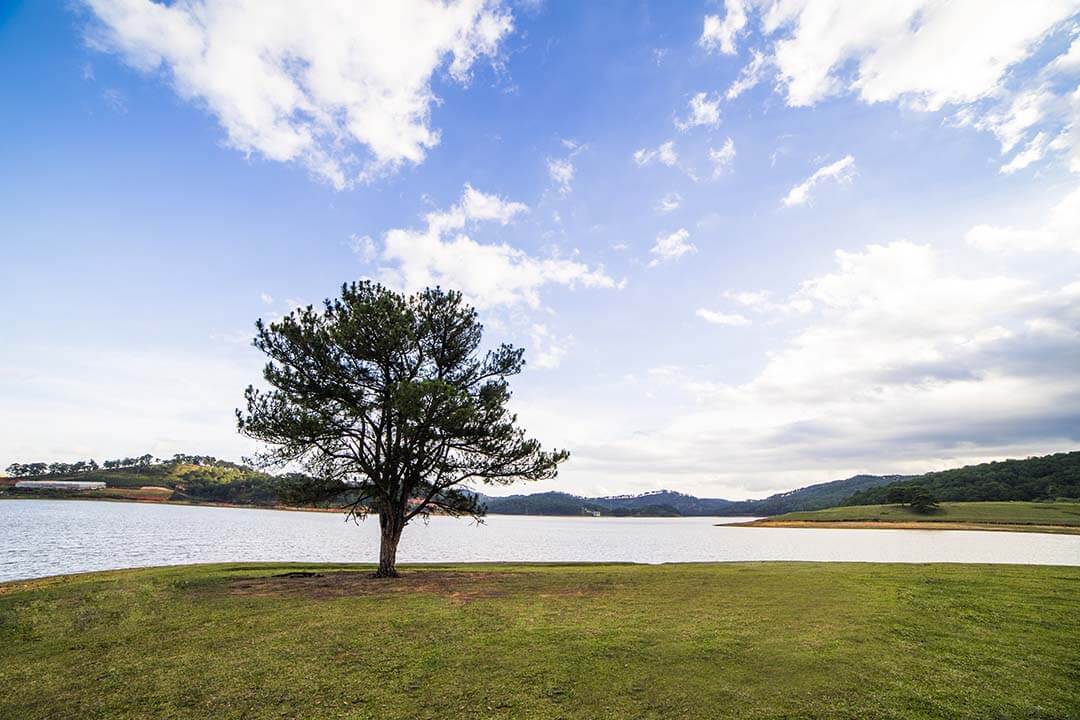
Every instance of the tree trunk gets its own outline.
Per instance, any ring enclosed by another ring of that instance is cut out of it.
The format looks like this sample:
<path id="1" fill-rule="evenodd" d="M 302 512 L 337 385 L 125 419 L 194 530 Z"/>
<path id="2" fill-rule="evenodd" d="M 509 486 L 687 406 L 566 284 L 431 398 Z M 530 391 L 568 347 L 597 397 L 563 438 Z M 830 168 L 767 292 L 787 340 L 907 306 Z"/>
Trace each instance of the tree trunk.
<path id="1" fill-rule="evenodd" d="M 379 516 L 381 536 L 380 547 L 379 567 L 374 576 L 380 578 L 394 578 L 399 576 L 396 568 L 396 553 L 403 526 L 403 519 L 395 518 L 392 512 L 381 512 Z"/>

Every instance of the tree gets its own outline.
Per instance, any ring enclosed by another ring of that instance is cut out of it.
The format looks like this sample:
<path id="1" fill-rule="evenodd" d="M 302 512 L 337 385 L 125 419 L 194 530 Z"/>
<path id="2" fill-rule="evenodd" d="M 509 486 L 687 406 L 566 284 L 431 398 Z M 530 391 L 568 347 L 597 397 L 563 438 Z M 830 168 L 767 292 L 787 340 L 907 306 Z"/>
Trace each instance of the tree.
<path id="1" fill-rule="evenodd" d="M 368 281 L 343 285 L 340 299 L 326 300 L 321 312 L 308 305 L 268 325 L 258 320 L 254 345 L 270 358 L 262 374 L 271 389 L 265 392 L 249 386 L 245 393 L 247 411 L 237 410 L 239 432 L 271 446 L 258 459 L 265 466 L 303 466 L 311 477 L 294 474 L 281 490 L 283 498 L 296 502 L 340 502 L 348 517 L 362 520 L 370 511 L 378 514 L 381 538 L 377 577 L 396 577 L 396 551 L 404 527 L 417 516 L 426 518 L 433 512 L 481 517 L 485 510 L 475 494 L 460 486 L 467 482 L 498 484 L 553 478 L 567 451 L 546 452 L 517 425 L 517 417 L 506 407 L 511 395 L 507 378 L 523 371 L 523 351 L 506 344 L 480 355 L 482 329 L 474 309 L 464 303 L 460 293 L 437 288 L 406 296 Z"/>
<path id="2" fill-rule="evenodd" d="M 937 502 L 930 490 L 922 486 L 914 486 L 910 491 L 907 502 L 913 512 L 921 514 L 929 514 L 938 508 Z"/>
<path id="3" fill-rule="evenodd" d="M 929 489 L 922 485 L 910 484 L 896 484 L 888 486 L 884 495 L 885 503 L 908 505 L 912 511 L 921 514 L 929 514 L 938 508 L 936 499 Z"/>

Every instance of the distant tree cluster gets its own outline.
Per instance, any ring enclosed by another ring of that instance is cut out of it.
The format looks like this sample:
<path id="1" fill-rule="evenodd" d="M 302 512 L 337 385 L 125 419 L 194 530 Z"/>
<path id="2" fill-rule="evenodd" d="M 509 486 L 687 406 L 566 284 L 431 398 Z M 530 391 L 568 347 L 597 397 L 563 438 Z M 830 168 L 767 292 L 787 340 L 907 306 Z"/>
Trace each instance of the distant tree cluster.
<path id="1" fill-rule="evenodd" d="M 105 460 L 99 465 L 94 459 L 82 460 L 73 463 L 53 462 L 12 463 L 4 470 L 13 477 L 27 477 L 76 474 L 104 470 L 144 470 L 149 468 L 188 465 L 204 467 L 224 467 L 242 469 L 246 467 L 208 455 L 196 455 L 177 453 L 169 459 L 160 459 L 148 453 L 140 456 Z"/>
<path id="2" fill-rule="evenodd" d="M 37 462 L 31 463 L 13 463 L 6 468 L 6 472 L 13 477 L 29 477 L 49 475 L 72 474 L 95 471 L 100 467 L 94 459 L 69 463 L 56 462 L 52 463 Z"/>
<path id="3" fill-rule="evenodd" d="M 1044 501 L 1080 498 L 1080 451 L 1031 458 L 987 463 L 927 474 L 907 479 L 901 483 L 894 483 L 866 489 L 853 494 L 841 504 L 847 505 L 860 505 L 890 503 L 890 493 L 898 486 L 908 487 L 921 486 L 938 501 Z"/>
<path id="4" fill-rule="evenodd" d="M 931 513 L 938 508 L 937 500 L 925 486 L 913 484 L 895 484 L 889 486 L 885 494 L 885 503 L 907 505 L 916 513 L 925 514 Z"/>
<path id="5" fill-rule="evenodd" d="M 135 458 L 126 458 L 104 461 L 102 466 L 105 469 L 145 468 L 163 462 L 150 454 L 145 454 Z"/>

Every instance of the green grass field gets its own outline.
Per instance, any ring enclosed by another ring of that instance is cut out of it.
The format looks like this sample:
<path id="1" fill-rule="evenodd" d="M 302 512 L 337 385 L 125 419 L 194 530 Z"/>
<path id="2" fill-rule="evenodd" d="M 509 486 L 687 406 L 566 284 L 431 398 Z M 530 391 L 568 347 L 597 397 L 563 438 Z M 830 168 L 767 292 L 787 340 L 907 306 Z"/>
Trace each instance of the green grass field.
<path id="1" fill-rule="evenodd" d="M 22 718 L 860 718 L 1080 718 L 1080 568 L 1004 566 L 748 563 L 742 564 L 645 566 L 468 566 L 410 569 L 401 582 L 371 580 L 355 566 L 221 565 L 102 573 L 0 585 L 0 718 Z M 296 571 L 318 572 L 315 577 L 273 577 Z"/>
<path id="2" fill-rule="evenodd" d="M 969 523 L 989 525 L 1040 526 L 1058 526 L 1080 532 L 1080 503 L 1072 502 L 1038 503 L 1032 502 L 1010 501 L 1006 502 L 945 502 L 940 504 L 940 510 L 930 514 L 916 514 L 906 507 L 895 505 L 875 505 L 834 507 L 816 511 L 796 512 L 773 516 L 757 524 L 766 525 L 775 523 L 798 522 L 848 523 L 853 522 L 942 523 Z"/>

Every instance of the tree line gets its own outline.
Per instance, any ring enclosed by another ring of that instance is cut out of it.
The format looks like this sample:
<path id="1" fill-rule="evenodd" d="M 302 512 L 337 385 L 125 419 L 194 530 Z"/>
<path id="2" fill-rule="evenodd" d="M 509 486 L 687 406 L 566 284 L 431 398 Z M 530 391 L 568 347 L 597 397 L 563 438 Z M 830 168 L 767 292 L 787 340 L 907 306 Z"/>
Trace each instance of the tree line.
<path id="1" fill-rule="evenodd" d="M 923 488 L 934 498 L 941 501 L 1050 501 L 1060 499 L 1080 499 L 1080 452 L 1070 452 L 1030 458 L 986 463 L 906 478 L 901 482 L 861 490 L 843 501 L 843 505 L 888 504 L 890 495 L 898 486 Z"/>
<path id="2" fill-rule="evenodd" d="M 52 462 L 11 463 L 5 470 L 11 477 L 32 477 L 79 474 L 101 470 L 143 469 L 157 466 L 195 465 L 202 467 L 233 467 L 238 468 L 243 467 L 208 455 L 175 454 L 169 459 L 160 459 L 148 453 L 137 457 L 128 457 L 103 461 L 100 465 L 95 459 L 81 460 L 69 463 Z"/>

